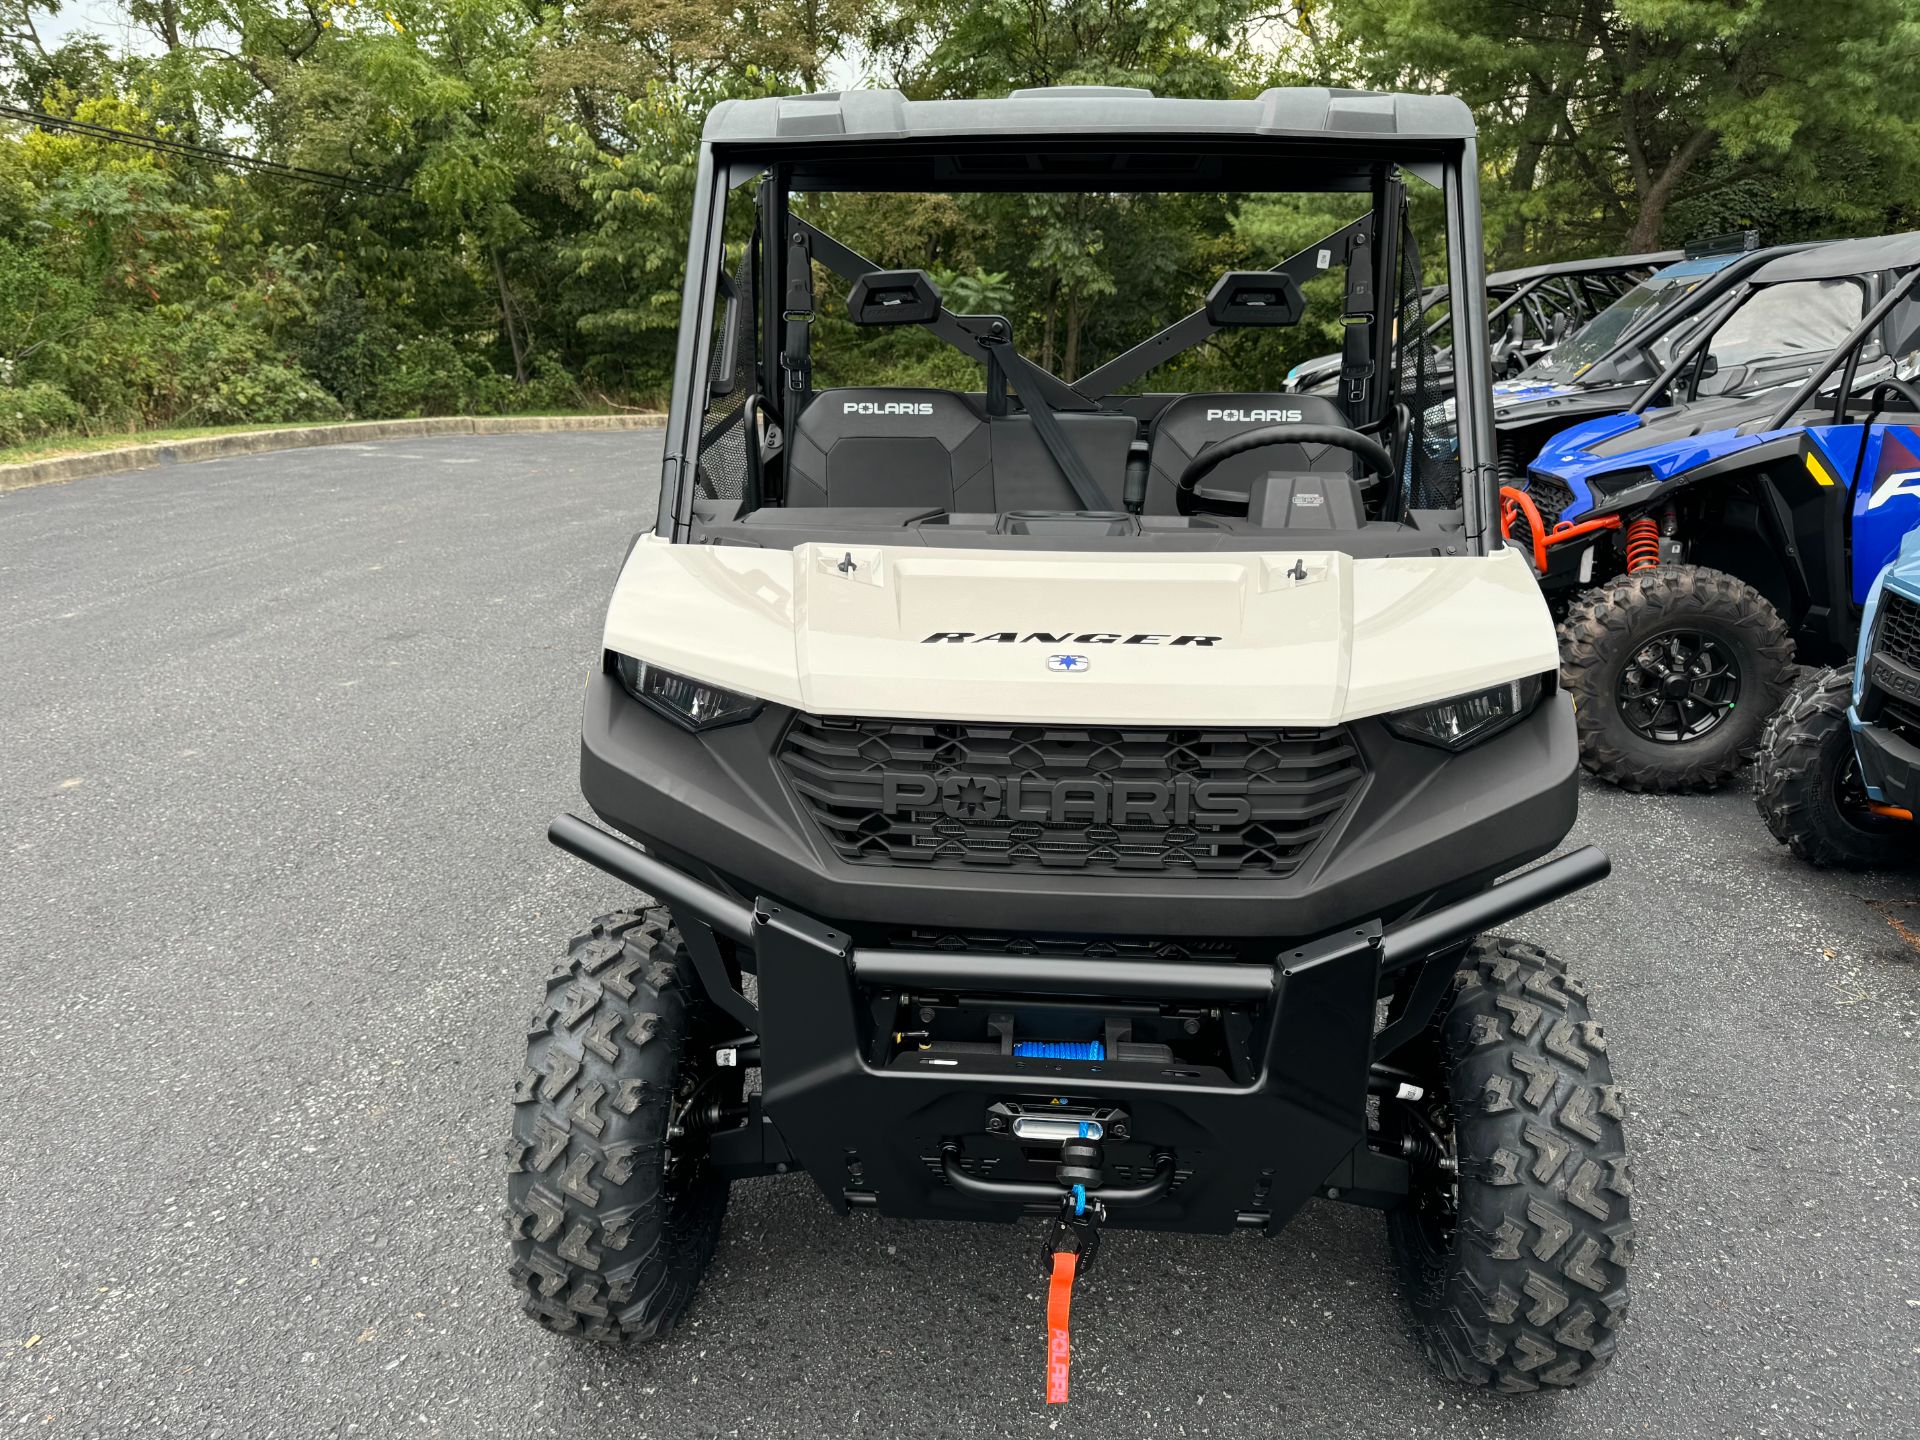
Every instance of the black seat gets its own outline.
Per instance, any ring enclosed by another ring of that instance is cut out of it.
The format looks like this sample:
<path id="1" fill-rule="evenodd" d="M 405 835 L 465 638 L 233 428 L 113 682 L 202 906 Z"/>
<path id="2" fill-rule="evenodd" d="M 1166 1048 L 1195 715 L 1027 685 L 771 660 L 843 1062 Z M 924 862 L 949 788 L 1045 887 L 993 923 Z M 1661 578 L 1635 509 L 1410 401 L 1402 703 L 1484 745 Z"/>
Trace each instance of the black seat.
<path id="1" fill-rule="evenodd" d="M 1245 431 L 1272 424 L 1295 423 L 1348 427 L 1350 421 L 1336 403 L 1324 397 L 1304 394 L 1245 394 L 1219 393 L 1182 396 L 1165 407 L 1154 422 L 1150 437 L 1148 488 L 1144 507 L 1147 514 L 1176 514 L 1175 491 L 1179 477 L 1191 460 L 1213 445 Z M 1246 492 L 1254 481 L 1270 472 L 1359 474 L 1359 461 L 1351 452 L 1332 446 L 1301 444 L 1262 447 L 1224 461 L 1204 480 L 1208 491 Z"/>
<path id="2" fill-rule="evenodd" d="M 952 391 L 901 388 L 827 389 L 813 398 L 792 428 L 787 445 L 786 505 L 800 507 L 937 507 L 944 510 L 993 510 L 992 445 L 986 420 L 975 401 Z"/>
<path id="3" fill-rule="evenodd" d="M 1063 471 L 1043 443 L 1030 415 L 1018 413 L 991 419 L 994 513 L 1021 511 L 1077 511 L 1084 508 Z M 1079 455 L 1087 471 L 1105 491 L 1108 508 L 1119 510 L 1123 501 L 1126 464 L 1139 427 L 1132 416 L 1108 412 L 1062 412 L 1055 417 L 1066 440 Z"/>
<path id="4" fill-rule="evenodd" d="M 979 398 L 941 390 L 894 388 L 824 390 L 804 409 L 787 445 L 787 505 L 799 507 L 937 507 L 950 513 L 996 513 L 1023 510 L 1077 510 L 1083 508 L 1026 414 L 986 417 Z M 1127 455 L 1139 427 L 1131 416 L 1100 411 L 1057 415 L 1061 429 L 1117 508 L 1121 502 Z"/>

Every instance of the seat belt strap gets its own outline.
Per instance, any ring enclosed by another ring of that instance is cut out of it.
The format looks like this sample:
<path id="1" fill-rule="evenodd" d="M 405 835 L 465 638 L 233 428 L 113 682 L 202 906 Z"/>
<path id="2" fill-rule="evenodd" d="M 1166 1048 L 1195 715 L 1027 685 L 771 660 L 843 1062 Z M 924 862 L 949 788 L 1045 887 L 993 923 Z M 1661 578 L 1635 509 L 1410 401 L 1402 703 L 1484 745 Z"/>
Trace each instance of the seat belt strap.
<path id="1" fill-rule="evenodd" d="M 785 374 L 786 388 L 792 397 L 789 406 L 794 418 L 810 397 L 811 385 L 810 331 L 814 310 L 811 252 L 804 232 L 796 229 L 787 248 L 786 281 L 782 310 L 784 325 L 781 364 Z"/>
<path id="2" fill-rule="evenodd" d="M 1005 340 L 986 342 L 1005 375 L 1010 378 L 1032 420 L 1041 443 L 1061 470 L 1083 511 L 1109 511 L 1115 508 L 1099 483 L 1088 470 L 1083 458 L 1066 435 L 1037 380 L 1037 369 Z"/>

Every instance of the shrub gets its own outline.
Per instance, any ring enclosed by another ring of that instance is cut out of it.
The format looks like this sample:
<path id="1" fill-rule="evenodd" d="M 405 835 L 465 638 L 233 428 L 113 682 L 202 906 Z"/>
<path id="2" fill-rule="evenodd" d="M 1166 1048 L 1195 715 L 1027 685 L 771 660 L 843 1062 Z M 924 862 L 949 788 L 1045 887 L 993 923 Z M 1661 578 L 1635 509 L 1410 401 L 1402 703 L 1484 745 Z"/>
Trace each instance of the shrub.
<path id="1" fill-rule="evenodd" d="M 11 445 L 77 430 L 84 424 L 85 415 L 78 403 L 56 386 L 43 381 L 35 381 L 23 386 L 0 388 L 0 443 Z"/>
<path id="2" fill-rule="evenodd" d="M 495 413 L 513 407 L 516 392 L 511 378 L 495 370 L 488 355 L 441 336 L 425 336 L 403 342 L 396 351 L 393 364 L 379 378 L 369 395 L 370 413 L 386 416 L 406 416 Z"/>

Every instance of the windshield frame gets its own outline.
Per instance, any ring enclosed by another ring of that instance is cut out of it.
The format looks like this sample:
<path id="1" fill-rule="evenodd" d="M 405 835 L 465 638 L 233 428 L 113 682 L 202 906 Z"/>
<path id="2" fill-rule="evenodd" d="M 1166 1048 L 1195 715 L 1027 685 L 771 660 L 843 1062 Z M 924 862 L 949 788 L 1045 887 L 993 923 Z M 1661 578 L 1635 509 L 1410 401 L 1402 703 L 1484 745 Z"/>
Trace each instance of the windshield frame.
<path id="1" fill-rule="evenodd" d="M 762 176 L 775 176 L 776 210 L 765 218 L 785 233 L 785 194 L 802 189 L 1022 191 L 1232 189 L 1261 193 L 1355 192 L 1375 188 L 1380 167 L 1395 167 L 1438 187 L 1445 207 L 1447 282 L 1468 313 L 1451 376 L 1465 546 L 1478 555 L 1499 541 L 1489 525 L 1493 476 L 1492 407 L 1476 144 L 1471 138 L 1415 136 L 1330 137 L 1158 135 L 1037 136 L 989 141 L 971 138 L 766 142 L 738 146 L 702 140 L 698 159 L 673 380 L 662 462 L 657 532 L 679 543 L 692 538 L 699 435 L 713 353 L 715 316 L 725 282 L 725 231 L 729 197 Z M 1142 164 L 1135 182 L 1116 169 L 1097 185 L 1075 185 L 1056 170 L 1035 164 L 1033 173 L 956 186 L 950 173 L 935 187 L 912 181 L 937 172 L 942 161 L 1013 153 L 1047 157 L 1111 155 Z M 1150 162 L 1183 157 L 1270 177 L 1285 172 L 1287 186 L 1222 184 L 1222 173 L 1191 185 L 1170 184 L 1167 170 Z"/>

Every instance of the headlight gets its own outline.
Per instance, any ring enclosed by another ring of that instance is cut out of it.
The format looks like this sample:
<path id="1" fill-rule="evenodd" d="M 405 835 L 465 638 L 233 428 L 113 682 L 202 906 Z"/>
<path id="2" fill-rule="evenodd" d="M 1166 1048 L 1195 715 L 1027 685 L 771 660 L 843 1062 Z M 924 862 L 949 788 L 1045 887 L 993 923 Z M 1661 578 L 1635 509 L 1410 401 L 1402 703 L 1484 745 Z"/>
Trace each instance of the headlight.
<path id="1" fill-rule="evenodd" d="M 1389 714 L 1382 718 L 1389 729 L 1402 737 L 1457 752 L 1482 741 L 1518 722 L 1535 708 L 1544 690 L 1541 676 L 1533 676 L 1480 691 Z"/>
<path id="2" fill-rule="evenodd" d="M 614 654 L 615 668 L 623 687 L 633 697 L 690 730 L 700 731 L 750 719 L 761 709 L 761 700 L 702 682 L 625 655 Z"/>
<path id="3" fill-rule="evenodd" d="M 1585 477 L 1589 489 L 1598 501 L 1615 508 L 1630 504 L 1651 494 L 1664 483 L 1649 469 L 1642 467 L 1625 470 L 1592 474 Z"/>

